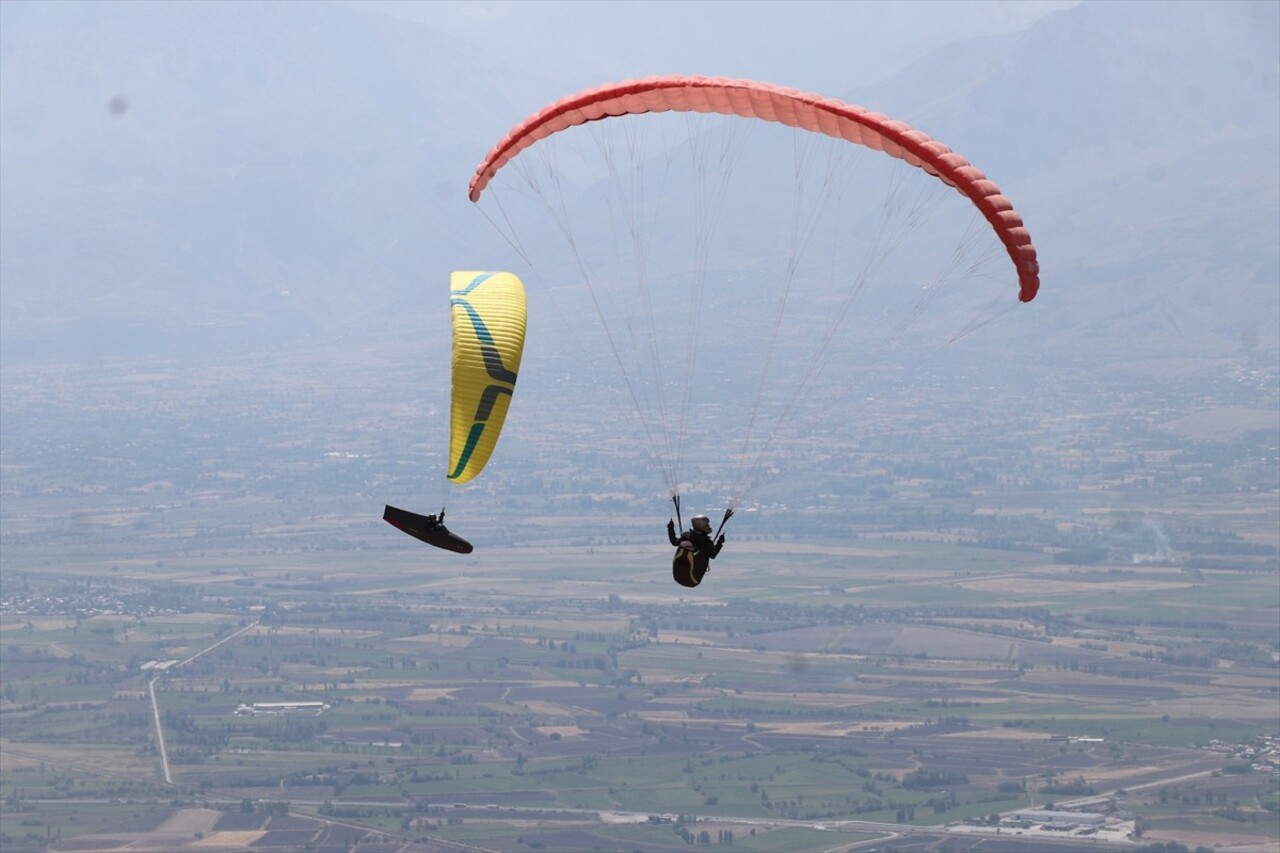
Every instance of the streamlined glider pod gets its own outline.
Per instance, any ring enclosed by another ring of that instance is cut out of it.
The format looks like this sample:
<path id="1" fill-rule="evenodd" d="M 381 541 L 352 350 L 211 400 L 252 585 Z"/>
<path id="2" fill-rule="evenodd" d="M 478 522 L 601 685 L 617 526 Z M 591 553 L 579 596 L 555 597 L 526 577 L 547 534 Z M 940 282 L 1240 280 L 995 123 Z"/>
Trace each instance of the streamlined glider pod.
<path id="1" fill-rule="evenodd" d="M 466 540 L 450 532 L 443 523 L 443 512 L 440 516 L 430 515 L 421 515 L 391 506 L 386 504 L 383 518 L 390 524 L 418 540 L 442 549 L 464 554 L 471 553 L 474 547 Z"/>

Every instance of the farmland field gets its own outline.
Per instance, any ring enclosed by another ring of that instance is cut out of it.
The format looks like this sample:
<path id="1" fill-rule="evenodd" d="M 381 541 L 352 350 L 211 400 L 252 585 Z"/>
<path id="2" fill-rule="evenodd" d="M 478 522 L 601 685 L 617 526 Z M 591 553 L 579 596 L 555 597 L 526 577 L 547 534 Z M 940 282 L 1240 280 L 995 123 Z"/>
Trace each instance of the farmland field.
<path id="1" fill-rule="evenodd" d="M 102 598 L 149 590 L 179 606 L 152 615 L 38 616 L 5 622 L 3 769 L 6 835 L 103 845 L 134 817 L 179 800 L 194 830 L 168 816 L 146 835 L 186 844 L 257 845 L 318 837 L 329 818 L 400 838 L 437 837 L 505 850 L 536 842 L 548 849 L 636 844 L 659 850 L 705 831 L 742 849 L 809 849 L 841 824 L 843 843 L 886 837 L 850 821 L 926 828 L 1088 795 L 1142 816 L 1153 838 L 1278 839 L 1268 770 L 1237 773 L 1235 755 L 1274 733 L 1278 672 L 1246 651 L 1266 627 L 1233 611 L 1275 584 L 1265 575 L 1208 574 L 1194 579 L 1170 567 L 1114 576 L 976 551 L 962 572 L 946 571 L 944 552 L 899 575 L 885 567 L 923 558 L 916 544 L 880 543 L 809 551 L 815 561 L 851 559 L 843 572 L 816 570 L 811 584 L 752 597 L 782 555 L 744 542 L 698 601 L 644 570 L 663 555 L 655 548 L 616 549 L 609 585 L 589 582 L 592 559 L 560 557 L 556 582 L 506 568 L 522 556 L 501 551 L 467 561 L 468 585 L 451 583 L 452 571 L 423 567 L 419 551 L 380 554 L 362 571 L 310 567 L 308 556 L 278 555 L 273 571 L 205 565 L 190 575 L 143 566 L 6 576 L 6 584 L 33 599 L 56 582 Z M 298 700 L 324 702 L 322 714 L 236 715 L 239 705 Z M 154 686 L 172 784 L 164 784 L 149 694 Z M 1200 792 L 1175 818 L 1159 807 L 1168 790 Z M 254 828 L 217 830 L 216 818 L 242 809 Z M 1173 600 L 1187 588 L 1203 593 L 1193 620 Z M 1186 650 L 1190 644 L 1237 654 L 1204 662 Z M 59 801 L 96 797 L 94 809 L 66 812 Z M 162 672 L 139 667 L 151 660 L 181 662 Z M 280 830 L 281 813 L 310 823 Z M 1152 607 L 1131 605 L 1144 591 Z M 635 816 L 610 825 L 605 814 Z"/>
<path id="2" fill-rule="evenodd" d="M 1280 755 L 1280 516 L 1273 436 L 1252 432 L 1207 443 L 1161 429 L 1160 412 L 1206 399 L 1202 387 L 1173 382 L 1124 390 L 1124 417 L 1079 413 L 1068 396 L 1027 413 L 1024 387 L 991 392 L 976 416 L 937 424 L 937 408 L 950 398 L 946 377 L 933 377 L 793 469 L 727 527 L 730 543 L 697 590 L 671 583 L 664 497 L 639 484 L 634 448 L 607 430 L 533 417 L 504 437 L 504 460 L 481 487 L 459 493 L 449 521 L 478 545 L 468 556 L 428 549 L 381 522 L 382 504 L 426 492 L 420 414 L 358 392 L 360 371 L 324 354 L 325 376 L 301 383 L 248 362 L 158 379 L 120 364 L 71 369 L 57 382 L 6 364 L 0 593 L 0 847 L 9 850 L 104 850 L 149 841 L 157 849 L 444 849 L 448 842 L 502 850 L 686 849 L 690 843 L 768 851 L 849 849 L 1014 851 L 1169 843 L 1270 853 L 1280 841 L 1276 784 Z M 1105 819 L 1102 829 L 1041 830 L 1015 814 L 1049 806 Z M 572 430 L 590 451 L 573 467 L 555 461 Z M 321 713 L 280 710 L 294 702 L 321 702 Z M 614 415 L 603 404 L 587 420 L 606 425 Z M 327 402 L 335 383 L 349 389 L 340 406 Z M 270 404 L 281 394 L 294 401 L 285 415 Z"/>

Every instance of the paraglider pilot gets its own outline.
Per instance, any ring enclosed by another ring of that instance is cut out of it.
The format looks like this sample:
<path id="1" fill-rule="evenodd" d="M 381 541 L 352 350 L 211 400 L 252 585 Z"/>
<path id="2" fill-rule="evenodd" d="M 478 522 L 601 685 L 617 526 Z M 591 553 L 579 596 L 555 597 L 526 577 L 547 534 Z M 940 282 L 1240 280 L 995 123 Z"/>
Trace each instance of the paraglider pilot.
<path id="1" fill-rule="evenodd" d="M 673 577 L 676 582 L 687 587 L 695 587 L 699 585 L 708 569 L 710 560 L 716 558 L 725 544 L 725 536 L 721 534 L 713 539 L 712 526 L 709 518 L 703 514 L 692 517 L 690 529 L 682 532 L 677 538 L 674 520 L 669 519 L 667 527 L 668 537 L 671 545 L 677 548 L 672 564 Z"/>
<path id="2" fill-rule="evenodd" d="M 433 546 L 454 552 L 466 554 L 472 552 L 473 546 L 466 540 L 450 532 L 444 525 L 444 513 L 443 508 L 439 515 L 419 515 L 387 504 L 384 511 L 384 520 L 411 536 Z"/>

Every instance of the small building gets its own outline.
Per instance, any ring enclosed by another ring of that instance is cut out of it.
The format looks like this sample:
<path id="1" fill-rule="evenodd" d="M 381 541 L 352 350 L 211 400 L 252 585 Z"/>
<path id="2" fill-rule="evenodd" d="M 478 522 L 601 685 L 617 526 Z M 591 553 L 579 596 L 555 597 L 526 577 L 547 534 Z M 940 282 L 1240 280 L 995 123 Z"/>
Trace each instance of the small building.
<path id="1" fill-rule="evenodd" d="M 1098 813 L 1027 809 L 1015 812 L 1009 818 L 1014 821 L 1023 821 L 1037 824 L 1046 825 L 1053 829 L 1063 831 L 1074 829 L 1080 827 L 1096 827 L 1105 824 L 1106 816 Z"/>
<path id="2" fill-rule="evenodd" d="M 235 711 L 236 715 L 246 716 L 292 714 L 308 714 L 317 715 L 330 708 L 329 704 L 318 701 L 294 701 L 292 702 L 260 702 L 249 704 L 240 704 Z"/>
<path id="3" fill-rule="evenodd" d="M 156 660 L 150 660 L 140 665 L 142 671 L 149 671 L 164 672 L 178 665 L 179 661 L 175 659 L 162 661 Z"/>

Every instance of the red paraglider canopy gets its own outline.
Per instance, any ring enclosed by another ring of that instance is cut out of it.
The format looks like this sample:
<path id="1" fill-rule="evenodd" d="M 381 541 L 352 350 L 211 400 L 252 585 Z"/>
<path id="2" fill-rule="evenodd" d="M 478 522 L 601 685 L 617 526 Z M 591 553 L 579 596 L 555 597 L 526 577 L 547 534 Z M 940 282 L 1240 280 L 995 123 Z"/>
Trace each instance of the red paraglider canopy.
<path id="1" fill-rule="evenodd" d="M 551 104 L 514 127 L 487 155 L 470 182 L 469 199 L 476 203 L 489 182 L 507 162 L 534 143 L 564 129 L 615 116 L 668 111 L 714 113 L 773 121 L 877 149 L 935 176 L 970 199 L 993 228 L 1011 258 L 1018 275 L 1021 301 L 1030 302 L 1039 288 L 1039 269 L 1035 248 L 1019 214 L 991 180 L 947 146 L 899 121 L 840 101 L 771 84 L 744 80 L 675 75 L 642 78 L 593 88 Z"/>

